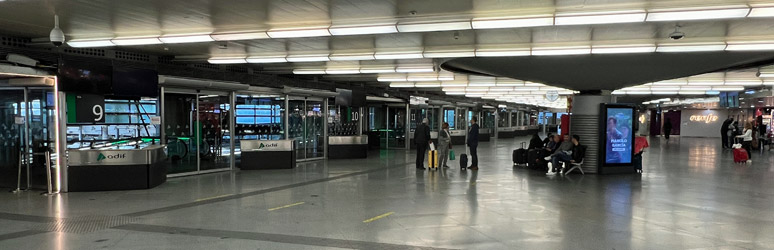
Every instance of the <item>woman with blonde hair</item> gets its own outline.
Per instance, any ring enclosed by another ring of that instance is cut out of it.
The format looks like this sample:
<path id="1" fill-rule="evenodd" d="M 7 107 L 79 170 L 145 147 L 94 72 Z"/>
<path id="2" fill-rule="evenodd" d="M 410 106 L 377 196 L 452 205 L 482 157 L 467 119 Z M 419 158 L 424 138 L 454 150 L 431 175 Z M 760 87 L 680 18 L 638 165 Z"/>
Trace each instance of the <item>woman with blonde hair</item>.
<path id="1" fill-rule="evenodd" d="M 748 155 L 748 159 L 747 162 L 750 163 L 751 161 L 752 141 L 753 141 L 752 134 L 753 130 L 752 129 L 752 123 L 748 121 L 748 122 L 745 123 L 743 133 L 742 135 L 737 136 L 737 138 L 743 138 L 743 140 L 742 147 L 746 150 Z"/>

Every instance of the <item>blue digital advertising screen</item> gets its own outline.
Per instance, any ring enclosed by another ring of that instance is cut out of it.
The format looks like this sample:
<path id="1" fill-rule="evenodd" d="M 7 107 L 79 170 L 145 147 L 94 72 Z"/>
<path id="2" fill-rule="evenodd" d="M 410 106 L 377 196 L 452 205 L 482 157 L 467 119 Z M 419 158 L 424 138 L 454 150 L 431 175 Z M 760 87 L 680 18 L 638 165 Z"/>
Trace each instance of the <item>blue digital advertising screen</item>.
<path id="1" fill-rule="evenodd" d="M 633 138 L 634 112 L 634 108 L 616 107 L 607 107 L 606 109 L 605 134 L 605 161 L 606 165 L 628 165 L 632 163 Z"/>

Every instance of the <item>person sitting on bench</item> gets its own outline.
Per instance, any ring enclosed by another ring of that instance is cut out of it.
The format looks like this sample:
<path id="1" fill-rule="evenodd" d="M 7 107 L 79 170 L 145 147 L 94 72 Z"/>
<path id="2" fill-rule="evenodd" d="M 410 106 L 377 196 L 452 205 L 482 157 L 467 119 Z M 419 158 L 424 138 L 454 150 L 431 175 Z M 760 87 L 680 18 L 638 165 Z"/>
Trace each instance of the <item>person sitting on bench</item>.
<path id="1" fill-rule="evenodd" d="M 574 148 L 580 145 L 580 137 L 577 135 L 573 135 L 571 140 L 565 140 L 554 153 L 546 158 L 546 160 L 550 160 L 552 163 L 552 172 L 557 172 L 557 170 L 561 171 L 561 165 L 565 162 L 574 162 L 576 157 L 582 160 L 582 156 L 580 152 L 577 155 L 573 150 Z"/>

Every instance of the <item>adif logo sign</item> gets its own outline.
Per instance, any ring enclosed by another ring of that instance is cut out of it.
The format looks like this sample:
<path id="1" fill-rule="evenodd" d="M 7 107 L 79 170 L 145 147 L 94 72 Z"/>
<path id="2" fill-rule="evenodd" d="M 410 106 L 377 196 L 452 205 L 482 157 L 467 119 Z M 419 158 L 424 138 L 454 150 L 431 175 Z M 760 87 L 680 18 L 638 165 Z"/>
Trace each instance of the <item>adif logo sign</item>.
<path id="1" fill-rule="evenodd" d="M 720 118 L 716 115 L 711 113 L 710 114 L 704 115 L 691 115 L 689 119 L 693 122 L 699 122 L 710 123 L 715 122 Z"/>
<path id="2" fill-rule="evenodd" d="M 261 143 L 258 148 L 258 149 L 271 148 L 277 148 L 278 146 L 278 144 L 276 143 L 265 143 L 267 144 Z"/>
<path id="3" fill-rule="evenodd" d="M 97 158 L 98 163 L 100 161 L 102 161 L 108 159 L 122 159 L 126 157 L 126 154 L 115 154 L 105 155 L 102 153 L 100 153 Z"/>

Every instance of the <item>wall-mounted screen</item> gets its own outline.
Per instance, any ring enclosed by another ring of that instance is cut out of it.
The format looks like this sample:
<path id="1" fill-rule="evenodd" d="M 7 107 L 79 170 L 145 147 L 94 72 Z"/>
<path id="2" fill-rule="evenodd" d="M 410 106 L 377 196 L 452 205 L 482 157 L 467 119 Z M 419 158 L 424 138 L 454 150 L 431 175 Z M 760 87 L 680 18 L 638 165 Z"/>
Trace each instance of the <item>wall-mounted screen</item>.
<path id="1" fill-rule="evenodd" d="M 348 89 L 343 89 L 337 88 L 336 91 L 338 94 L 335 98 L 335 105 L 350 107 L 352 104 L 353 91 Z"/>
<path id="2" fill-rule="evenodd" d="M 606 112 L 605 129 L 606 133 L 605 138 L 605 161 L 606 165 L 628 165 L 632 163 L 633 152 L 632 151 L 633 145 L 634 109 L 630 107 L 613 107 L 605 107 Z"/>
<path id="3" fill-rule="evenodd" d="M 62 61 L 59 66 L 57 75 L 58 79 L 58 87 L 59 91 L 78 93 L 106 95 L 112 94 L 112 66 L 108 65 L 70 61 Z"/>
<path id="4" fill-rule="evenodd" d="M 113 72 L 113 95 L 123 97 L 158 97 L 159 93 L 158 80 L 158 74 L 155 70 L 124 68 L 116 68 Z"/>

